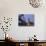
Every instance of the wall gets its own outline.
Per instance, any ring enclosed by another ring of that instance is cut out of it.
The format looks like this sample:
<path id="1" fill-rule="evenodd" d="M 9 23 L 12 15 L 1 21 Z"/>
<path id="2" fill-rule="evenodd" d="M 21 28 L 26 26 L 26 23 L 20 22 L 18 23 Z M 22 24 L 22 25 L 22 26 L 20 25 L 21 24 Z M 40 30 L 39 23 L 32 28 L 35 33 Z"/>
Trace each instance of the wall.
<path id="1" fill-rule="evenodd" d="M 44 26 L 45 22 L 44 20 L 46 20 L 44 18 L 46 14 L 45 11 L 46 13 L 46 8 L 43 8 L 46 6 L 42 7 L 36 8 L 31 7 L 28 0 L 18 0 L 20 1 L 16 0 L 0 0 L 0 17 L 6 16 L 7 17 L 13 17 L 13 20 L 12 25 L 10 31 L 7 32 L 11 35 L 9 36 L 12 37 L 15 39 L 16 37 L 16 40 L 26 40 L 30 38 L 28 37 L 32 37 L 35 33 L 37 35 L 37 39 L 41 40 L 45 40 L 45 36 L 44 32 L 45 34 L 44 28 L 45 30 Z M 35 16 L 35 26 L 33 27 L 19 27 L 18 24 L 18 14 L 21 14 L 19 13 L 23 13 L 27 14 L 25 13 L 30 14 L 34 14 Z M 1 36 L 0 36 L 0 39 L 4 38 L 3 39 L 5 38 Z M 2 32 L 1 30 L 0 33 L 0 35 L 3 35 L 1 34 Z M 4 34 L 5 33 L 3 33 L 3 34 Z"/>
<path id="2" fill-rule="evenodd" d="M 46 14 L 44 18 L 45 18 L 44 21 L 45 19 L 44 28 L 45 26 L 44 31 L 44 37 L 46 40 L 46 35 L 45 37 L 46 33 Z"/>

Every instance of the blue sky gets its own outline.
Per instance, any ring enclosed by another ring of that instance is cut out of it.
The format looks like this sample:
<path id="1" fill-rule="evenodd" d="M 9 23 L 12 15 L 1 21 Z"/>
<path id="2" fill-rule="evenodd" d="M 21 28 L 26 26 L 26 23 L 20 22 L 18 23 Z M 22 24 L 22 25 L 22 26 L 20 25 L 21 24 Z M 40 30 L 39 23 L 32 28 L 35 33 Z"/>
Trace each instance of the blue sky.
<path id="1" fill-rule="evenodd" d="M 22 16 L 22 19 L 26 21 L 27 23 L 29 18 L 31 22 L 34 22 L 34 15 L 32 14 L 24 14 L 24 19 Z"/>

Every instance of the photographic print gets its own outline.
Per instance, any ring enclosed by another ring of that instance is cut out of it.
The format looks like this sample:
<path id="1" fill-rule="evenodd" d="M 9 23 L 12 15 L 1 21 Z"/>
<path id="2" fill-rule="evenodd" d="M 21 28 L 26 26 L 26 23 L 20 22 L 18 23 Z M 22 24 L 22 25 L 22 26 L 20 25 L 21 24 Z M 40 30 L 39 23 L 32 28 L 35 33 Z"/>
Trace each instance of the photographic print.
<path id="1" fill-rule="evenodd" d="M 19 14 L 18 19 L 18 25 L 21 26 L 34 26 L 34 15 L 32 14 Z"/>

